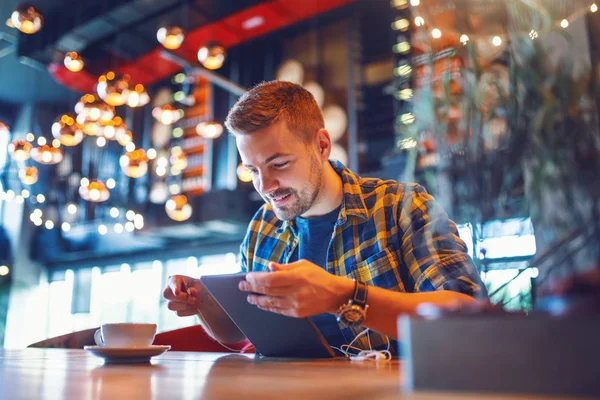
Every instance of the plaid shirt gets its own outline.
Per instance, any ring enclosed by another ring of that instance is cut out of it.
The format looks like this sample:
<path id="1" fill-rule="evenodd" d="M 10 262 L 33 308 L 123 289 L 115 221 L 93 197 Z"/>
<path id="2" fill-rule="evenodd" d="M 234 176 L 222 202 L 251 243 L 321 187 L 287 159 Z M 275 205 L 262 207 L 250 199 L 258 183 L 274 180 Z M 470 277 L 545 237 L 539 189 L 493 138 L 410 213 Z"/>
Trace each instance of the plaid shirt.
<path id="1" fill-rule="evenodd" d="M 407 184 L 370 178 L 361 178 L 336 161 L 329 161 L 343 180 L 343 197 L 340 211 L 328 249 L 327 272 L 393 291 L 410 293 L 440 290 L 451 290 L 474 296 L 486 296 L 479 274 L 468 253 L 466 245 L 458 236 L 456 226 L 423 187 L 416 184 Z M 267 262 L 288 263 L 299 241 L 293 220 L 284 221 L 277 218 L 271 206 L 264 204 L 253 217 L 241 247 L 241 265 L 244 272 L 268 271 Z M 365 327 L 349 328 L 339 325 L 343 335 L 348 343 Z M 384 349 L 388 339 L 378 334 L 370 334 L 372 348 Z M 362 336 L 355 344 L 365 349 L 369 348 L 367 338 Z M 396 350 L 396 343 L 392 343 L 391 350 Z"/>

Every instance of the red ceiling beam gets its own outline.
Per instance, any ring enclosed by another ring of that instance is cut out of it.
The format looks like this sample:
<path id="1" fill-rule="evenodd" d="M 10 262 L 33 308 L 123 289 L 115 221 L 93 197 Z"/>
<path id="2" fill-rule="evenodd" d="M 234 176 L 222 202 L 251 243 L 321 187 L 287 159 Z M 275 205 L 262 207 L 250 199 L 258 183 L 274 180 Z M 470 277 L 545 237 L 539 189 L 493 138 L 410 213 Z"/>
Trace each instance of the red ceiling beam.
<path id="1" fill-rule="evenodd" d="M 278 30 L 300 21 L 320 14 L 349 3 L 355 0 L 271 0 L 240 11 L 222 19 L 187 32 L 183 47 L 174 52 L 195 64 L 198 49 L 208 41 L 215 40 L 227 48 Z M 179 65 L 163 58 L 160 54 L 162 46 L 158 45 L 153 50 L 132 62 L 124 64 L 117 68 L 117 72 L 123 74 L 130 74 L 133 83 L 141 83 L 147 86 L 169 77 L 181 69 Z M 95 77 L 84 70 L 76 73 L 70 72 L 60 63 L 53 63 L 48 66 L 49 73 L 61 84 L 77 91 L 84 92 L 92 92 L 97 81 Z"/>

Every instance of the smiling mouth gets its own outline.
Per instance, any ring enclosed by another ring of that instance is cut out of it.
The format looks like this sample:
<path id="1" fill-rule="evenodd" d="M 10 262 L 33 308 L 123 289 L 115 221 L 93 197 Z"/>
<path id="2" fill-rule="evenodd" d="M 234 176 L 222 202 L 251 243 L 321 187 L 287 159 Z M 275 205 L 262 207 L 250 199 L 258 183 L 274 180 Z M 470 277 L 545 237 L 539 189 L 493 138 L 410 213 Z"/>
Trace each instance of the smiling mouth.
<path id="1" fill-rule="evenodd" d="M 288 193 L 288 194 L 281 196 L 274 197 L 270 197 L 270 200 L 276 205 L 280 205 L 284 203 L 291 197 L 291 193 Z"/>

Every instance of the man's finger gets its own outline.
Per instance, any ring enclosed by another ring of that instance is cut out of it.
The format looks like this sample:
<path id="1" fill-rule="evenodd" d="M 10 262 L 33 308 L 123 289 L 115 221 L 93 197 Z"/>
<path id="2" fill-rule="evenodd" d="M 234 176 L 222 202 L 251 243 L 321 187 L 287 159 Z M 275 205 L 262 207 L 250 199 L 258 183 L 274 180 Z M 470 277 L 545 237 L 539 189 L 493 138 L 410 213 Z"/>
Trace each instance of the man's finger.
<path id="1" fill-rule="evenodd" d="M 177 311 L 177 315 L 181 317 L 196 315 L 198 312 L 198 310 L 192 309 L 185 309 L 187 310 L 183 310 Z"/>
<path id="2" fill-rule="evenodd" d="M 238 286 L 241 291 L 256 293 L 260 294 L 274 296 L 288 296 L 294 293 L 296 289 L 294 286 L 280 287 L 270 287 L 258 285 L 254 285 L 247 281 L 241 281 Z"/>
<path id="3" fill-rule="evenodd" d="M 184 277 L 175 275 L 177 276 L 170 276 L 167 285 L 174 297 L 182 301 L 188 301 L 187 283 L 185 282 Z"/>
<path id="4" fill-rule="evenodd" d="M 269 288 L 282 287 L 289 287 L 293 286 L 297 282 L 298 278 L 294 272 L 290 271 L 279 271 L 275 272 L 251 272 L 246 275 L 246 281 L 256 287 L 265 287 Z"/>
<path id="5" fill-rule="evenodd" d="M 170 310 L 175 311 L 179 311 L 187 309 L 198 310 L 194 307 L 189 307 L 191 306 L 187 303 L 175 301 L 169 301 L 167 304 L 167 308 Z"/>
<path id="6" fill-rule="evenodd" d="M 284 271 L 291 270 L 303 265 L 305 260 L 300 260 L 291 263 L 285 264 L 283 264 L 275 262 L 269 262 L 268 265 L 269 270 L 273 272 L 278 271 Z"/>
<path id="7" fill-rule="evenodd" d="M 247 297 L 248 303 L 263 307 L 274 308 L 291 308 L 293 305 L 293 301 L 288 297 L 270 296 L 249 294 Z"/>
<path id="8" fill-rule="evenodd" d="M 168 300 L 172 300 L 176 298 L 171 289 L 169 286 L 166 286 L 163 291 L 163 297 Z"/>

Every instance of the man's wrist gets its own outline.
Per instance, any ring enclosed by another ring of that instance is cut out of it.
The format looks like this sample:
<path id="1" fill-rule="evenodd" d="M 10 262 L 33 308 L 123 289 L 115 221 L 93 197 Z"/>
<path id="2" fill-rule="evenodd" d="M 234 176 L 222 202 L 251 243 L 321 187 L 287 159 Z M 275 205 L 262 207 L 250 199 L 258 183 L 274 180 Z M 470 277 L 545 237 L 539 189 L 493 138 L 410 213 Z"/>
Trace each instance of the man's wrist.
<path id="1" fill-rule="evenodd" d="M 347 303 L 352 297 L 354 292 L 355 282 L 349 278 L 339 277 L 336 293 L 335 300 L 332 305 L 332 308 L 328 311 L 332 314 L 336 314 L 340 306 Z"/>

